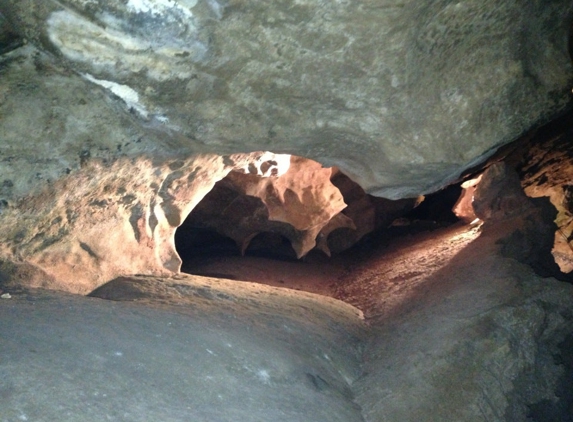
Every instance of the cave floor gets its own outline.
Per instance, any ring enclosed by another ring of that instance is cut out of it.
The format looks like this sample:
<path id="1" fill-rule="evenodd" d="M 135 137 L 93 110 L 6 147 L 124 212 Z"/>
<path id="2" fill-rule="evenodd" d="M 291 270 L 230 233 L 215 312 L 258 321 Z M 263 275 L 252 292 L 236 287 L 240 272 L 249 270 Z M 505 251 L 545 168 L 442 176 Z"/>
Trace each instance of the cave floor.
<path id="1" fill-rule="evenodd" d="M 363 422 L 359 407 L 354 403 L 350 385 L 359 375 L 364 326 L 357 310 L 339 301 L 301 292 L 279 292 L 267 286 L 230 283 L 223 280 L 181 276 L 170 279 L 135 277 L 107 285 L 97 293 L 112 300 L 41 290 L 12 291 L 10 298 L 0 299 L 0 422 L 90 422 L 113 421 L 145 422 L 324 421 Z"/>
<path id="2" fill-rule="evenodd" d="M 566 420 L 569 403 L 555 397 L 555 389 L 568 375 L 555 359 L 559 344 L 570 330 L 573 285 L 538 277 L 526 266 L 499 254 L 498 237 L 514 229 L 506 222 L 489 230 L 468 226 L 455 226 L 396 239 L 382 249 L 366 248 L 332 261 L 289 263 L 278 261 L 269 270 L 261 259 L 251 259 L 243 266 L 232 265 L 234 261 L 222 261 L 205 270 L 211 278 L 182 274 L 167 278 L 128 275 L 101 286 L 88 297 L 43 290 L 14 290 L 0 305 L 0 421 L 176 421 L 223 422 L 311 421 L 370 422 Z M 252 273 L 281 287 L 239 280 Z M 533 409 L 558 415 L 553 419 L 528 419 Z M 231 275 L 225 279 L 211 276 Z M 315 291 L 320 295 L 294 289 Z"/>
<path id="3" fill-rule="evenodd" d="M 221 255 L 208 255 L 197 257 L 192 263 L 186 263 L 185 272 L 193 274 L 242 281 L 247 281 L 313 293 L 336 298 L 353 305 L 362 310 L 367 319 L 385 314 L 399 307 L 413 297 L 425 280 L 438 271 L 446 271 L 448 262 L 480 235 L 480 225 L 469 226 L 460 223 L 430 231 L 402 234 L 379 244 L 363 244 L 351 250 L 329 258 L 320 253 L 313 254 L 302 260 L 284 260 L 253 256 Z"/>

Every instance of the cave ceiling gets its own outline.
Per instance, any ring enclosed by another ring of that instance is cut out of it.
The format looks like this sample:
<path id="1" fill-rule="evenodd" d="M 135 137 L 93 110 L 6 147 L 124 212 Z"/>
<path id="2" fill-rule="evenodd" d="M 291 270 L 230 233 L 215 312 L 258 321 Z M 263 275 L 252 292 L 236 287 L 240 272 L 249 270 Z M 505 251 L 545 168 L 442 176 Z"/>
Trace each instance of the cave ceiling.
<path id="1" fill-rule="evenodd" d="M 21 55 L 33 56 L 34 68 L 26 68 L 25 61 L 14 69 L 25 84 L 4 75 L 8 97 L 20 105 L 2 110 L 4 120 L 27 109 L 28 122 L 42 120 L 65 126 L 51 138 L 71 138 L 68 146 L 41 151 L 44 160 L 64 161 L 78 149 L 117 148 L 123 138 L 137 138 L 141 133 L 170 139 L 139 146 L 133 153 L 153 153 L 154 147 L 168 153 L 182 149 L 194 153 L 229 153 L 265 150 L 302 156 L 339 168 L 373 195 L 396 199 L 432 192 L 459 176 L 461 171 L 490 155 L 494 150 L 561 111 L 571 99 L 572 72 L 567 43 L 572 6 L 569 0 L 544 2 L 504 1 L 283 1 L 269 3 L 229 0 L 67 0 L 57 1 L 5 0 L 1 12 L 14 31 L 32 45 Z M 17 121 L 3 137 L 5 145 L 23 155 L 37 153 L 38 143 L 50 144 L 45 128 L 37 128 L 24 146 Z M 113 97 L 132 117 L 118 116 L 102 95 Z M 34 99 L 22 99 L 31 88 L 35 91 Z M 76 111 L 76 103 L 90 103 Z"/>

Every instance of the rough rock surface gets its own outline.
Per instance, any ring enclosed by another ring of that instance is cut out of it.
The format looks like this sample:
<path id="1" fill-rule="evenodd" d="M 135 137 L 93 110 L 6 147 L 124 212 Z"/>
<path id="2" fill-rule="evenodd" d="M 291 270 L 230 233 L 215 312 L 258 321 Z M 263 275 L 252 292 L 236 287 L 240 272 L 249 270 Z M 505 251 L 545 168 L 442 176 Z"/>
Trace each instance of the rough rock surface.
<path id="1" fill-rule="evenodd" d="M 519 214 L 526 213 L 532 209 L 532 203 L 523 191 L 518 174 L 504 162 L 499 162 L 488 167 L 482 174 L 479 182 L 476 187 L 473 197 L 472 205 L 475 215 L 486 222 L 503 220 Z"/>
<path id="2" fill-rule="evenodd" d="M 355 268 L 346 299 L 364 305 L 366 327 L 356 309 L 325 297 L 236 281 L 185 276 L 158 279 L 153 277 L 121 277 L 97 289 L 92 295 L 121 303 L 42 292 L 12 290 L 12 299 L 0 299 L 1 326 L 0 401 L 2 408 L 12 419 L 41 416 L 46 420 L 101 420 L 102 415 L 134 422 L 148 416 L 163 420 L 223 420 L 266 421 L 270 417 L 298 421 L 318 420 L 379 422 L 430 421 L 519 421 L 568 420 L 573 399 L 569 386 L 573 372 L 571 339 L 573 286 L 551 279 L 542 279 L 521 263 L 501 256 L 498 238 L 512 231 L 508 222 L 480 233 L 480 228 L 458 226 L 401 240 L 385 254 L 374 254 Z M 56 389 L 45 387 L 58 381 Z"/>
<path id="3" fill-rule="evenodd" d="M 476 215 L 485 221 L 482 226 L 459 226 L 422 236 L 415 242 L 404 238 L 388 251 L 356 265 L 345 278 L 339 279 L 335 296 L 360 307 L 373 328 L 365 354 L 364 375 L 355 383 L 354 390 L 366 421 L 521 420 L 570 420 L 573 397 L 570 386 L 573 369 L 567 344 L 571 335 L 573 286 L 549 278 L 541 279 L 533 274 L 532 268 L 544 277 L 559 272 L 551 256 L 554 210 L 546 199 L 531 199 L 524 194 L 518 176 L 511 167 L 502 162 L 491 165 L 483 174 L 475 190 L 473 205 Z"/>
<path id="4" fill-rule="evenodd" d="M 572 286 L 552 280 L 540 281 L 524 268 L 517 267 L 511 262 L 496 261 L 482 256 L 480 264 L 474 267 L 459 265 L 458 282 L 439 273 L 425 280 L 422 289 L 402 314 L 382 325 L 371 337 L 371 343 L 365 354 L 368 358 L 364 368 L 366 375 L 356 383 L 355 391 L 367 421 L 441 421 L 448 420 L 471 421 L 525 421 L 531 415 L 530 406 L 546 402 L 543 414 L 547 415 L 552 407 L 562 409 L 554 420 L 567 420 L 568 411 L 567 396 L 561 404 L 555 394 L 562 380 L 566 382 L 572 376 L 555 360 L 560 354 L 559 344 L 570 334 Z M 455 258 L 458 263 L 473 252 L 467 250 Z M 491 275 L 487 280 L 478 273 Z"/>
<path id="5" fill-rule="evenodd" d="M 318 163 L 301 157 L 287 156 L 289 162 L 283 174 L 269 177 L 260 177 L 255 174 L 231 172 L 221 181 L 212 190 L 193 211 L 179 230 L 185 231 L 187 227 L 210 228 L 234 240 L 243 255 L 246 251 L 252 239 L 260 233 L 271 233 L 284 236 L 289 240 L 298 259 L 305 255 L 316 246 L 316 238 L 328 224 L 331 230 L 343 226 L 356 229 L 351 220 L 337 217 L 347 205 L 339 189 L 331 183 L 332 168 L 324 168 Z"/>
<path id="6" fill-rule="evenodd" d="M 366 235 L 381 227 L 387 227 L 395 217 L 411 209 L 414 204 L 413 200 L 392 201 L 367 195 L 363 189 L 335 168 L 324 168 L 318 163 L 302 157 L 274 155 L 274 159 L 284 159 L 284 169 L 280 175 L 261 177 L 257 174 L 232 171 L 223 179 L 215 184 L 213 188 L 193 210 L 178 229 L 176 240 L 180 255 L 184 255 L 195 246 L 199 247 L 203 239 L 197 231 L 209 229 L 234 241 L 243 256 L 255 238 L 267 240 L 262 242 L 264 248 L 273 248 L 278 251 L 276 245 L 286 238 L 293 250 L 286 250 L 284 255 L 300 258 L 316 247 L 327 255 L 348 249 Z"/>
<path id="7" fill-rule="evenodd" d="M 390 198 L 412 197 L 436 190 L 526 131 L 561 112 L 571 100 L 572 72 L 568 48 L 573 6 L 570 1 L 472 0 L 331 2 L 324 0 L 263 2 L 252 0 L 3 0 L 0 7 L 0 288 L 7 299 L 1 299 L 0 409 L 11 419 L 83 420 L 109 418 L 170 420 L 181 420 L 196 412 L 193 419 L 294 420 L 387 421 L 451 420 L 534 420 L 550 414 L 558 421 L 570 416 L 572 293 L 571 285 L 540 278 L 515 259 L 531 232 L 515 235 L 525 222 L 503 219 L 472 243 L 479 228 L 442 233 L 439 244 L 424 243 L 380 260 L 380 266 L 355 267 L 352 281 L 338 287 L 338 297 L 361 306 L 371 326 L 367 342 L 361 343 L 362 327 L 353 308 L 303 295 L 222 280 L 196 283 L 187 278 L 118 277 L 135 274 L 172 276 L 182 265 L 174 245 L 174 230 L 214 185 L 232 171 L 273 175 L 273 153 L 290 153 L 338 167 L 367 192 Z M 114 279 L 95 293 L 110 299 L 135 299 L 143 303 L 119 305 L 94 299 L 17 290 L 22 287 L 45 287 L 85 294 Z M 486 216 L 518 208 L 523 198 L 518 195 L 498 209 L 491 195 L 484 200 Z M 560 179 L 556 198 L 569 213 L 570 189 Z M 552 153 L 568 158 L 569 152 L 551 148 Z"/>
<path id="8" fill-rule="evenodd" d="M 555 123 L 541 130 L 526 143 L 518 149 L 510 159 L 517 161 L 516 167 L 520 174 L 522 180 L 522 184 L 527 195 L 536 198 L 547 197 L 558 213 L 555 218 L 556 226 L 555 230 L 553 252 L 556 261 L 563 272 L 570 274 L 573 270 L 573 247 L 571 243 L 573 230 L 573 203 L 572 199 L 573 161 L 573 112 L 569 111 Z"/>
<path id="9" fill-rule="evenodd" d="M 1 5 L 1 43 L 6 53 L 0 57 L 0 169 L 1 279 L 25 275 L 36 286 L 51 286 L 84 293 L 119 275 L 132 273 L 157 274 L 177 271 L 181 263 L 173 244 L 173 232 L 196 204 L 228 171 L 241 169 L 258 160 L 258 155 L 229 158 L 232 153 L 251 151 L 292 152 L 327 165 L 335 164 L 368 192 L 392 198 L 413 197 L 440 186 L 527 129 L 561 110 L 570 98 L 571 67 L 567 54 L 567 33 L 572 6 L 563 0 L 541 5 L 522 1 L 405 3 L 283 2 L 263 5 L 249 1 L 222 3 L 215 1 L 24 1 L 6 0 Z M 327 251 L 326 239 L 350 223 L 340 214 L 324 230 L 318 246 Z"/>
<path id="10" fill-rule="evenodd" d="M 110 1 L 60 0 L 5 0 L 1 11 L 17 32 L 43 51 L 49 51 L 66 70 L 53 85 L 43 76 L 44 93 L 34 87 L 36 107 L 26 106 L 25 123 L 15 124 L 19 109 L 3 107 L 1 113 L 11 119 L 12 136 L 4 138 L 4 145 L 20 145 L 25 138 L 29 157 L 60 161 L 65 138 L 72 138 L 79 153 L 90 137 L 96 148 L 107 141 L 111 150 L 141 135 L 124 136 L 125 131 L 139 132 L 145 127 L 156 127 L 179 148 L 219 154 L 263 150 L 309 157 L 329 166 L 334 164 L 370 193 L 389 198 L 413 197 L 436 189 L 458 176 L 461 170 L 481 160 L 503 144 L 562 109 L 570 99 L 572 70 L 567 47 L 572 7 L 568 0 L 534 3 L 525 0 L 451 1 L 421 2 L 413 0 L 381 2 L 282 1 L 265 4 L 252 0 L 183 0 L 170 2 L 151 0 Z M 132 125 L 108 137 L 119 117 L 108 119 L 91 104 L 92 96 L 102 101 L 102 92 L 108 92 L 114 107 L 133 111 Z M 39 73 L 53 73 L 52 67 L 36 65 L 36 69 L 17 69 L 25 84 L 11 88 L 10 98 L 26 97 Z M 86 90 L 92 91 L 79 128 L 69 116 L 70 103 L 80 104 Z M 49 138 L 50 130 L 59 130 L 58 145 L 42 156 L 33 149 L 40 139 Z M 36 173 L 63 172 L 70 165 L 61 159 L 58 167 L 39 165 Z M 26 137 L 29 127 L 35 127 L 36 136 Z M 85 133 L 80 129 L 90 125 L 96 129 Z M 29 57 L 41 54 L 30 50 Z"/>
<path id="11" fill-rule="evenodd" d="M 474 194 L 476 189 L 476 185 L 481 181 L 481 175 L 475 178 L 467 180 L 461 184 L 462 192 L 459 198 L 452 209 L 452 210 L 456 217 L 468 224 L 472 222 L 477 218 L 473 206 Z"/>
<path id="12" fill-rule="evenodd" d="M 1 235 L 0 282 L 24 283 L 30 287 L 48 287 L 78 293 L 86 293 L 121 274 L 172 274 L 180 269 L 181 261 L 174 246 L 174 232 L 197 203 L 213 188 L 214 184 L 232 170 L 249 169 L 257 173 L 263 164 L 274 166 L 261 158 L 275 162 L 264 154 L 254 153 L 227 156 L 203 155 L 190 158 L 153 161 L 147 158 L 125 158 L 109 162 L 102 160 L 91 160 L 72 174 L 63 176 L 34 195 L 20 200 L 2 211 L 3 229 Z"/>
<path id="13" fill-rule="evenodd" d="M 484 421 L 569 420 L 572 398 L 570 384 L 573 367 L 562 364 L 572 353 L 561 344 L 571 335 L 573 286 L 553 279 L 542 279 L 529 268 L 513 259 L 501 256 L 502 240 L 524 223 L 514 218 L 480 227 L 457 226 L 398 240 L 388 250 L 359 263 L 338 282 L 337 297 L 361 307 L 371 328 L 364 354 L 363 376 L 352 386 L 366 421 Z M 543 415 L 553 415 L 553 419 L 543 419 Z"/>

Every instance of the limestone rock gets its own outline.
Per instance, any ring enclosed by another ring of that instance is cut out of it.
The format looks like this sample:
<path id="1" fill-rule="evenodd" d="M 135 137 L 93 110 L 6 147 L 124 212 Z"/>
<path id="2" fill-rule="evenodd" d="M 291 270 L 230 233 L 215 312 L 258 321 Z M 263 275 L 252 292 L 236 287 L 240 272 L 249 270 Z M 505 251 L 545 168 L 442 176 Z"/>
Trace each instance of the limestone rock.
<path id="1" fill-rule="evenodd" d="M 511 233 L 499 242 L 502 246 L 502 254 L 527 264 L 531 266 L 538 274 L 544 277 L 555 277 L 561 279 L 567 279 L 559 269 L 551 252 L 556 227 L 554 221 L 557 213 L 555 209 L 546 198 L 530 198 L 526 196 L 517 172 L 504 161 L 491 164 L 478 178 L 468 181 L 466 190 L 457 205 L 458 211 L 464 208 L 467 221 L 473 216 L 485 221 L 486 226 L 501 224 Z M 472 188 L 474 192 L 470 202 L 468 194 Z"/>
<path id="2" fill-rule="evenodd" d="M 243 255 L 252 239 L 260 233 L 265 232 L 279 234 L 289 239 L 298 259 L 315 247 L 317 237 L 326 225 L 346 207 L 342 194 L 331 182 L 332 169 L 323 168 L 319 163 L 301 157 L 291 156 L 284 173 L 269 177 L 261 177 L 257 174 L 243 174 L 237 171 L 230 172 L 196 208 L 185 224 L 189 227 L 211 228 L 235 241 Z"/>
<path id="3" fill-rule="evenodd" d="M 297 258 L 301 258 L 315 247 L 329 256 L 349 248 L 370 232 L 389 225 L 395 216 L 410 209 L 414 202 L 410 200 L 392 201 L 367 195 L 363 189 L 335 168 L 323 168 L 319 163 L 301 157 L 291 156 L 289 165 L 283 173 L 269 177 L 261 177 L 262 172 L 245 173 L 233 171 L 215 185 L 213 189 L 193 210 L 179 230 L 181 252 L 186 255 L 186 242 L 193 243 L 196 236 L 194 232 L 198 229 L 211 229 L 233 240 L 243 255 L 250 246 L 253 239 L 257 238 L 262 248 L 273 248 L 278 252 L 282 237 L 288 239 Z"/>
<path id="4" fill-rule="evenodd" d="M 147 159 L 123 158 L 107 164 L 104 160 L 90 160 L 80 169 L 48 185 L 39 193 L 16 202 L 2 212 L 3 229 L 0 238 L 0 282 L 11 283 L 21 282 L 28 287 L 47 287 L 79 293 L 88 293 L 98 286 L 122 274 L 144 274 L 169 275 L 180 270 L 181 260 L 175 249 L 174 232 L 200 200 L 213 188 L 214 184 L 234 168 L 242 169 L 260 161 L 261 154 L 239 154 L 223 157 L 212 155 L 196 156 L 187 160 L 167 159 L 161 164 Z"/>
<path id="5" fill-rule="evenodd" d="M 572 372 L 570 342 L 562 343 L 571 337 L 573 286 L 550 278 L 541 278 L 527 266 L 499 254 L 500 241 L 513 233 L 516 225 L 522 225 L 519 215 L 500 221 L 494 221 L 479 228 L 462 225 L 438 230 L 430 236 L 422 235 L 414 242 L 397 241 L 395 246 L 366 264 L 358 265 L 344 282 L 339 282 L 339 297 L 350 303 L 359 303 L 372 330 L 370 340 L 364 352 L 364 375 L 352 385 L 366 421 L 495 421 L 526 421 L 536 408 L 537 415 L 554 415 L 553 420 L 566 420 L 570 413 L 571 396 L 570 381 Z"/>
<path id="6" fill-rule="evenodd" d="M 554 232 L 553 255 L 561 270 L 566 273 L 571 273 L 573 269 L 573 246 L 571 242 L 573 230 L 573 216 L 571 180 L 573 180 L 573 151 L 572 147 L 573 133 L 572 121 L 573 113 L 570 111 L 553 124 L 539 130 L 509 158 L 515 162 L 521 177 L 524 190 L 527 195 L 534 198 L 548 198 L 556 211 Z"/>
<path id="7" fill-rule="evenodd" d="M 457 217 L 461 220 L 468 224 L 475 220 L 477 217 L 474 210 L 473 205 L 474 196 L 475 192 L 477 186 L 481 180 L 482 174 L 476 178 L 468 180 L 461 184 L 463 190 L 458 200 L 454 206 L 452 210 Z"/>
<path id="8" fill-rule="evenodd" d="M 32 284 L 75 283 L 73 291 L 84 292 L 120 274 L 174 272 L 181 263 L 173 245 L 174 230 L 214 184 L 229 172 L 254 166 L 262 175 L 274 166 L 243 152 L 270 151 L 314 158 L 323 165 L 336 165 L 366 192 L 390 198 L 413 197 L 436 189 L 525 130 L 559 112 L 569 100 L 572 71 L 566 46 L 572 7 L 564 0 L 541 4 L 515 0 L 459 3 L 447 0 L 429 3 L 328 2 L 322 1 L 265 3 L 249 0 L 221 3 L 217 1 L 161 1 L 5 0 L 1 7 L 5 54 L 1 55 L 0 142 L 0 258 L 11 270 L 35 273 Z M 296 220 L 297 230 L 311 235 L 293 236 L 299 255 L 310 248 L 319 234 L 332 238 L 354 224 L 359 232 L 371 224 L 371 208 L 354 205 L 364 221 L 336 217 L 337 231 L 320 224 Z M 330 218 L 340 213 L 335 203 Z M 284 219 L 274 208 L 273 218 Z"/>
<path id="9" fill-rule="evenodd" d="M 332 182 L 341 192 L 348 206 L 342 211 L 342 215 L 335 220 L 321 231 L 321 238 L 326 239 L 327 246 L 320 247 L 328 256 L 331 252 L 338 253 L 351 247 L 366 235 L 379 229 L 387 228 L 395 218 L 412 209 L 416 203 L 415 199 L 390 200 L 369 195 L 358 185 L 342 172 L 338 171 L 333 175 Z"/>
<path id="10" fill-rule="evenodd" d="M 349 385 L 360 373 L 359 346 L 364 330 L 356 309 L 337 301 L 300 292 L 286 292 L 260 285 L 248 289 L 227 281 L 186 277 L 167 280 L 140 276 L 116 281 L 106 290 L 102 288 L 98 294 L 118 300 L 138 298 L 138 303 L 117 302 L 48 291 L 19 291 L 9 300 L 0 300 L 1 336 L 0 388 L 3 420 L 26 420 L 99 422 L 103 419 L 170 421 L 260 421 L 264 420 L 362 422 L 360 410 L 353 402 Z"/>
<path id="11" fill-rule="evenodd" d="M 436 190 L 534 125 L 560 112 L 570 99 L 572 72 L 567 45 L 572 9 L 569 0 L 535 3 L 524 0 L 452 1 L 329 2 L 320 0 L 263 3 L 253 0 L 222 2 L 215 0 L 155 1 L 5 0 L 2 11 L 17 33 L 76 73 L 61 77 L 59 84 L 51 85 L 46 99 L 60 101 L 81 78 L 97 99 L 106 91 L 115 107 L 131 111 L 134 133 L 145 127 L 161 130 L 175 147 L 220 154 L 266 150 L 308 157 L 328 166 L 336 165 L 369 193 L 394 199 L 415 196 Z M 88 137 L 98 144 L 102 135 L 80 132 L 60 107 L 27 107 L 30 123 L 24 129 L 13 126 L 18 143 L 32 126 L 45 137 L 47 120 L 64 133 L 54 139 L 74 139 L 73 147 L 82 152 Z M 96 113 L 82 117 L 83 126 L 97 125 L 104 117 Z M 49 162 L 67 154 L 56 147 L 42 157 Z M 127 138 L 113 134 L 109 138 L 113 148 Z M 51 109 L 52 116 L 42 118 L 40 110 Z M 22 96 L 26 88 L 21 86 L 11 95 Z M 36 173 L 46 173 L 43 163 Z M 12 113 L 4 108 L 2 114 L 9 117 Z"/>
<path id="12" fill-rule="evenodd" d="M 476 186 L 473 197 L 472 205 L 475 215 L 482 220 L 491 221 L 502 220 L 523 213 L 532 208 L 529 200 L 522 189 L 518 174 L 503 162 L 499 162 L 492 165 L 485 170 Z"/>

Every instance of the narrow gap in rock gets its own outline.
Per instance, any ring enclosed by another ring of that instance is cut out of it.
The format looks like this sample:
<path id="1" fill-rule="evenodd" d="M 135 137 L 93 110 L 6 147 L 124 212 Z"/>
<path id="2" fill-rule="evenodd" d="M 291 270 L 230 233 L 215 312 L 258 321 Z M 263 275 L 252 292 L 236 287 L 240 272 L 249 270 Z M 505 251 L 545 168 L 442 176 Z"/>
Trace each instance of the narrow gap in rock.
<path id="1" fill-rule="evenodd" d="M 460 221 L 453 211 L 454 206 L 460 197 L 463 190 L 459 184 L 454 184 L 443 189 L 437 192 L 426 196 L 422 202 L 410 211 L 404 214 L 401 220 L 397 221 L 391 228 L 390 234 L 395 235 L 399 235 L 403 233 L 413 233 L 428 230 L 434 230 L 443 227 L 447 227 Z M 401 226 L 399 222 L 407 224 Z"/>

